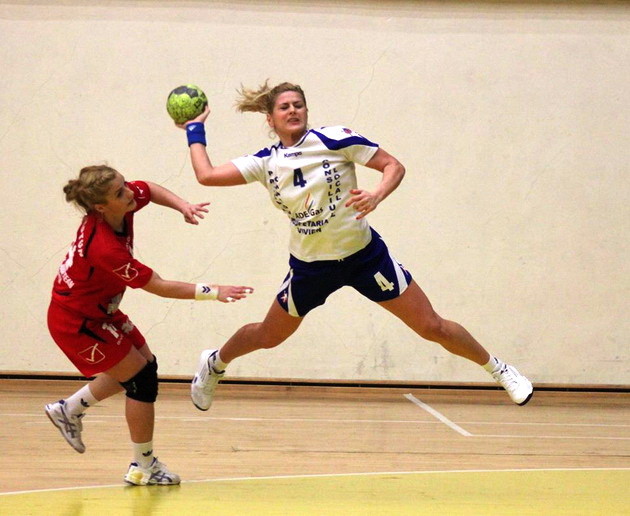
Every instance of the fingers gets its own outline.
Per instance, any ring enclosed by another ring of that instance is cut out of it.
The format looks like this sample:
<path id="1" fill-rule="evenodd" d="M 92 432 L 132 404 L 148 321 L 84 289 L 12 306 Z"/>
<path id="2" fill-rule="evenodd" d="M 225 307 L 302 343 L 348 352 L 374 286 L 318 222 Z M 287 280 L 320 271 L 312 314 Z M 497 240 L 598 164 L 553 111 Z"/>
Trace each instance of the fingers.
<path id="1" fill-rule="evenodd" d="M 369 193 L 359 189 L 351 189 L 350 192 L 353 196 L 346 202 L 345 206 L 348 207 L 360 201 L 365 198 L 365 195 Z"/>
<path id="2" fill-rule="evenodd" d="M 202 113 L 193 119 L 192 119 L 180 124 L 176 123 L 175 122 L 175 126 L 181 129 L 185 130 L 187 126 L 191 123 L 200 122 L 204 123 L 208 116 L 210 112 L 210 110 L 209 105 L 206 105 L 206 107 Z"/>
<path id="3" fill-rule="evenodd" d="M 224 301 L 227 303 L 232 303 L 242 299 L 246 298 L 248 294 L 254 293 L 254 289 L 250 287 L 240 286 L 241 287 L 232 286 L 226 288 L 228 296 L 227 294 Z"/>
<path id="4" fill-rule="evenodd" d="M 191 224 L 198 225 L 199 223 L 197 218 L 201 219 L 205 219 L 203 213 L 209 213 L 209 210 L 204 206 L 207 206 L 211 203 L 207 202 L 208 203 L 200 203 L 194 205 L 190 204 L 183 210 L 183 214 L 186 222 Z"/>
<path id="5" fill-rule="evenodd" d="M 377 203 L 372 194 L 366 191 L 358 189 L 351 189 L 350 193 L 354 195 L 346 202 L 345 206 L 348 207 L 353 206 L 355 211 L 359 212 L 355 218 L 358 220 L 362 219 L 376 208 Z"/>

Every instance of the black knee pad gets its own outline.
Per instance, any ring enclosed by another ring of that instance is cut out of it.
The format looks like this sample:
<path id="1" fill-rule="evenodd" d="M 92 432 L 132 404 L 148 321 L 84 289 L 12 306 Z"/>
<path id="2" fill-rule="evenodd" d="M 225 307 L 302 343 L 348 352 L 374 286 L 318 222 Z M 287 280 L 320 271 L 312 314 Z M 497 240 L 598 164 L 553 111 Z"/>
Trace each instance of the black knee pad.
<path id="1" fill-rule="evenodd" d="M 134 377 L 124 382 L 120 382 L 126 392 L 126 396 L 135 400 L 144 402 L 155 403 L 158 393 L 157 359 L 154 357 L 153 361 L 146 364 L 144 368 L 137 373 Z"/>

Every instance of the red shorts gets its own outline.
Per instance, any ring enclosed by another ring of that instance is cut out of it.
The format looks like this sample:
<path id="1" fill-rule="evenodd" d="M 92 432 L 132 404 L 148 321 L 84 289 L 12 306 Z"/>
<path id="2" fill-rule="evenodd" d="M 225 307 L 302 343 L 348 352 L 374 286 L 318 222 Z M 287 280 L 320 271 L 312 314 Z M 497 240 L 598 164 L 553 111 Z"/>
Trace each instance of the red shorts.
<path id="1" fill-rule="evenodd" d="M 98 320 L 86 319 L 65 309 L 57 303 L 52 302 L 49 307 L 48 314 L 48 327 L 51 335 L 58 346 L 81 373 L 86 377 L 91 377 L 97 374 L 108 370 L 120 362 L 129 352 L 132 346 L 139 349 L 146 344 L 145 338 L 124 313 L 119 310 L 111 317 L 105 320 Z"/>

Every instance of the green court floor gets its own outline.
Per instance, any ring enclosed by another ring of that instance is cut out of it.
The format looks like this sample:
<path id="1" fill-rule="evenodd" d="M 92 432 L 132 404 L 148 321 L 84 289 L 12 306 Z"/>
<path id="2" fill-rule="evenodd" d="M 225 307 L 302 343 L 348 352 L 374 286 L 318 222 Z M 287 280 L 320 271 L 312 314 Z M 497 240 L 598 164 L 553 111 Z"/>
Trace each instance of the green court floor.
<path id="1" fill-rule="evenodd" d="M 100 516 L 188 515 L 197 514 L 234 516 L 260 515 L 321 516 L 328 515 L 357 516 L 376 515 L 409 516 L 434 515 L 535 516 L 558 515 L 611 516 L 630 515 L 630 468 L 626 469 L 534 470 L 391 473 L 317 476 L 276 477 L 198 481 L 171 487 L 138 487 L 114 486 L 38 491 L 23 493 L 8 493 L 0 495 L 0 515 L 5 516 Z"/>

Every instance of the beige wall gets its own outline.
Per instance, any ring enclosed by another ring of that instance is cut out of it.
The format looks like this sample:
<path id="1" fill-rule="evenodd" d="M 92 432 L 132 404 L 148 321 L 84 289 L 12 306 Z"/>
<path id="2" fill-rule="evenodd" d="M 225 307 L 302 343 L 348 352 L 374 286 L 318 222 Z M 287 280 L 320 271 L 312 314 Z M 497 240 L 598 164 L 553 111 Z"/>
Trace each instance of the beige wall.
<path id="1" fill-rule="evenodd" d="M 242 324 L 262 318 L 287 269 L 288 220 L 271 206 L 259 184 L 220 190 L 204 188 L 194 182 L 184 134 L 172 126 L 163 107 L 168 90 L 189 81 L 205 89 L 213 110 L 208 126 L 209 150 L 217 163 L 256 150 L 269 144 L 263 116 L 235 114 L 232 106 L 239 83 L 253 87 L 266 78 L 300 82 L 307 92 L 312 126 L 345 124 L 381 144 L 404 163 L 409 171 L 401 187 L 369 217 L 397 258 L 409 268 L 443 316 L 460 321 L 494 353 L 515 364 L 536 382 L 579 384 L 630 384 L 628 296 L 630 16 L 628 4 L 529 2 L 409 2 L 245 1 L 225 2 L 122 2 L 0 2 L 0 180 L 2 187 L 0 270 L 0 371 L 74 372 L 48 335 L 45 317 L 52 280 L 78 225 L 81 215 L 62 201 L 61 186 L 84 165 L 107 161 L 128 177 L 158 182 L 192 201 L 212 201 L 211 214 L 199 228 L 184 224 L 179 215 L 151 205 L 137 217 L 137 257 L 170 279 L 252 284 L 258 290 L 250 300 L 234 305 L 165 300 L 140 291 L 128 291 L 123 308 L 148 337 L 165 376 L 191 374 L 201 348 L 219 345 Z M 308 317 L 299 332 L 277 350 L 252 354 L 231 364 L 231 376 L 326 379 L 478 382 L 488 380 L 482 369 L 416 337 L 398 321 L 351 290 L 342 290 Z M 360 182 L 367 187 L 377 180 L 375 171 L 360 169 Z"/>

